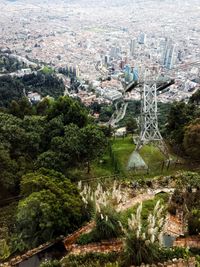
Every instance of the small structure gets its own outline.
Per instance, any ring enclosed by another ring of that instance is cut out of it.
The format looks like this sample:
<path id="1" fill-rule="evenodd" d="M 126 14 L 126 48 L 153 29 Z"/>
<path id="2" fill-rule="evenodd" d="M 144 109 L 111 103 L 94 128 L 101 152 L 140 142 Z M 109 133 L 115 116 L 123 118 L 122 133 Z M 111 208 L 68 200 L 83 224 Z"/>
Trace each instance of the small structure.
<path id="1" fill-rule="evenodd" d="M 31 103 L 40 102 L 41 100 L 41 95 L 39 93 L 35 92 L 28 92 L 28 96 L 27 96 L 29 100 Z"/>
<path id="2" fill-rule="evenodd" d="M 126 127 L 122 127 L 118 129 L 117 129 L 115 133 L 115 136 L 118 137 L 124 136 L 126 133 Z"/>

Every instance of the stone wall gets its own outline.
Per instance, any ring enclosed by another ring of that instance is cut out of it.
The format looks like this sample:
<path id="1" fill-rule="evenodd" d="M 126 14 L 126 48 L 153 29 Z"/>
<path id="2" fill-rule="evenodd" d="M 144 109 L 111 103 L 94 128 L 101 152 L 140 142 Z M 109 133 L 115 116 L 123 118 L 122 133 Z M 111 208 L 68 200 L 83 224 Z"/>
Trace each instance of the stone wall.
<path id="1" fill-rule="evenodd" d="M 123 247 L 123 241 L 118 239 L 114 239 L 112 240 L 106 241 L 102 241 L 98 243 L 93 243 L 86 245 L 79 245 L 75 244 L 71 246 L 70 254 L 79 255 L 79 254 L 94 253 L 103 253 L 118 252 L 122 251 Z"/>

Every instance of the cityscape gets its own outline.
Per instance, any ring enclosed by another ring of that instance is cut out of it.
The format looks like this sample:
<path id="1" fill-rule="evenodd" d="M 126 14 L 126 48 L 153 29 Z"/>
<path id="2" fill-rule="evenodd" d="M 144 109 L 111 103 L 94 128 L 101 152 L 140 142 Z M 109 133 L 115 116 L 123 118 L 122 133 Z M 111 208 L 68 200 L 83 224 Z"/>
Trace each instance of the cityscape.
<path id="1" fill-rule="evenodd" d="M 0 0 L 0 267 L 189 267 L 200 267 L 200 0 L 14 0 Z"/>
<path id="2" fill-rule="evenodd" d="M 192 94 L 198 90 L 199 86 L 200 34 L 200 8 L 198 0 L 187 1 L 183 0 L 169 1 L 115 1 L 80 1 L 48 1 L 44 2 L 36 1 L 2 1 L 0 13 L 1 21 L 0 36 L 0 48 L 9 48 L 13 53 L 29 59 L 47 63 L 56 68 L 75 68 L 76 76 L 82 84 L 88 83 L 94 88 L 96 93 L 111 101 L 121 97 L 124 89 L 124 85 L 134 80 L 143 78 L 146 67 L 155 69 L 155 73 L 151 79 L 155 81 L 159 77 L 175 78 L 175 83 L 169 87 L 167 91 L 158 96 L 158 100 L 164 103 L 183 100 L 187 101 Z M 133 91 L 126 95 L 126 99 L 139 99 L 139 92 Z M 91 101 L 95 98 L 91 93 L 87 95 Z M 110 81 L 104 82 L 109 77 Z"/>

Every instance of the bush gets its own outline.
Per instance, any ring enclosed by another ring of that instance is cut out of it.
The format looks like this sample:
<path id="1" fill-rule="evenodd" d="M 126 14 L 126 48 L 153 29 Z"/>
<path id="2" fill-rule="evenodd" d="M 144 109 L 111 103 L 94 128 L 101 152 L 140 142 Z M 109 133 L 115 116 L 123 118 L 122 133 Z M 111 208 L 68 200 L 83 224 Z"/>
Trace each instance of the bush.
<path id="1" fill-rule="evenodd" d="M 46 260 L 40 264 L 40 267 L 61 267 L 61 263 L 57 260 Z"/>
<path id="2" fill-rule="evenodd" d="M 125 250 L 123 254 L 122 261 L 122 267 L 125 267 L 133 265 L 138 266 L 142 264 L 143 263 L 147 264 L 151 264 L 159 261 L 160 259 L 160 250 L 158 245 L 151 243 L 148 244 L 146 241 L 140 238 L 136 238 L 135 234 L 130 234 L 130 235 L 126 237 L 126 245 Z"/>
<path id="3" fill-rule="evenodd" d="M 119 237 L 122 233 L 121 226 L 120 228 L 119 221 L 119 216 L 117 212 L 109 207 L 104 207 L 101 213 L 96 213 L 95 218 L 96 225 L 94 229 L 89 233 L 81 235 L 77 241 L 77 244 L 81 245 L 85 245 L 89 243 L 96 242 L 98 242 L 102 240 L 105 240 Z"/>
<path id="4" fill-rule="evenodd" d="M 117 267 L 117 260 L 119 259 L 120 255 L 119 253 L 110 253 L 106 254 L 100 253 L 87 253 L 89 254 L 81 255 L 70 255 L 66 257 L 62 260 L 62 267 L 85 267 L 83 266 L 92 267 L 101 267 L 105 266 L 109 267 L 114 266 L 112 267 Z M 116 264 L 116 265 L 110 265 L 108 264 L 113 264 L 111 263 Z"/>
<path id="5" fill-rule="evenodd" d="M 188 229 L 189 235 L 198 235 L 200 232 L 200 210 L 194 209 L 196 210 L 194 210 L 189 214 L 188 221 Z"/>
<path id="6" fill-rule="evenodd" d="M 94 239 L 96 241 L 107 239 L 119 237 L 122 232 L 121 228 L 119 224 L 119 214 L 113 209 L 109 207 L 104 207 L 104 210 L 103 208 L 102 213 L 97 213 L 95 218 L 96 226 L 93 233 Z"/>
<path id="7" fill-rule="evenodd" d="M 89 232 L 91 233 L 83 234 L 77 239 L 76 243 L 80 245 L 84 245 L 94 242 L 94 239 L 93 232 Z"/>
<path id="8" fill-rule="evenodd" d="M 168 207 L 168 212 L 173 215 L 176 215 L 176 208 L 177 208 L 175 204 L 174 203 L 170 203 Z"/>
<path id="9" fill-rule="evenodd" d="M 177 247 L 173 247 L 175 248 L 163 248 L 160 252 L 160 261 L 162 262 L 174 259 L 175 258 L 179 259 L 180 258 L 184 258 L 184 259 L 189 257 L 190 254 L 187 248 Z"/>

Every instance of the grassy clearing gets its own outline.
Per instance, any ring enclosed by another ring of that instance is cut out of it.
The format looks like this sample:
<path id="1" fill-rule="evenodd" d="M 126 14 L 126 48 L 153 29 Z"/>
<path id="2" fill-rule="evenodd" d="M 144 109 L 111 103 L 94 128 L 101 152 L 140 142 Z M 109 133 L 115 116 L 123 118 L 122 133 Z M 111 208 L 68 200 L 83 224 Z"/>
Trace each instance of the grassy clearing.
<path id="1" fill-rule="evenodd" d="M 135 149 L 135 145 L 133 143 L 132 136 L 126 136 L 128 137 L 121 138 L 117 138 L 114 140 L 113 141 L 112 146 L 112 150 L 117 159 L 120 163 L 124 171 L 126 170 L 126 168 L 129 158 L 131 154 L 134 150 Z"/>
<path id="2" fill-rule="evenodd" d="M 95 177 L 111 176 L 120 169 L 120 175 L 122 179 L 126 180 L 133 180 L 144 179 L 154 177 L 157 175 L 171 175 L 178 170 L 185 168 L 187 167 L 183 165 L 176 166 L 172 163 L 168 169 L 165 164 L 164 170 L 163 167 L 163 163 L 166 158 L 161 152 L 158 148 L 152 145 L 146 145 L 141 149 L 140 154 L 149 167 L 149 170 L 143 170 L 127 171 L 126 169 L 130 155 L 134 151 L 135 147 L 132 139 L 132 135 L 129 135 L 124 138 L 120 137 L 111 140 L 112 153 L 115 159 L 115 164 L 112 160 L 108 149 L 102 158 L 91 164 L 91 171 L 88 175 L 86 167 L 81 169 L 72 170 L 69 177 L 72 175 L 74 181 L 80 180 L 91 179 Z M 173 154 L 171 158 L 176 158 Z M 102 178 L 102 182 L 104 181 Z"/>
<path id="3" fill-rule="evenodd" d="M 167 167 L 166 161 L 166 157 L 158 148 L 153 145 L 144 145 L 140 151 L 140 154 L 143 159 L 150 169 L 146 170 L 139 170 L 127 171 L 126 169 L 130 155 L 134 151 L 135 147 L 132 140 L 132 136 L 130 135 L 124 138 L 117 138 L 112 141 L 112 151 L 118 162 L 122 171 L 128 179 L 132 179 L 143 178 L 147 177 L 148 178 L 163 174 L 164 175 L 169 175 L 178 170 L 187 169 L 186 163 L 180 158 L 173 154 L 170 154 L 170 158 L 176 161 L 176 159 L 183 164 L 170 163 Z M 163 164 L 165 160 L 165 166 Z"/>
<path id="4" fill-rule="evenodd" d="M 123 170 L 126 171 L 126 169 L 130 155 L 134 151 L 135 147 L 133 143 L 132 136 L 128 135 L 130 136 L 128 136 L 124 138 L 117 138 L 113 141 L 112 146 L 112 150 L 114 154 L 120 163 Z M 157 169 L 159 164 L 159 168 L 161 168 L 163 160 L 167 159 L 166 158 L 157 147 L 150 145 L 146 146 L 145 146 L 141 149 L 140 154 L 150 169 L 154 169 L 153 168 Z"/>
<path id="5" fill-rule="evenodd" d="M 153 167 L 160 163 L 161 164 L 166 158 L 161 152 L 158 148 L 152 145 L 145 146 L 141 148 L 143 149 L 140 150 L 140 154 L 148 166 Z"/>

